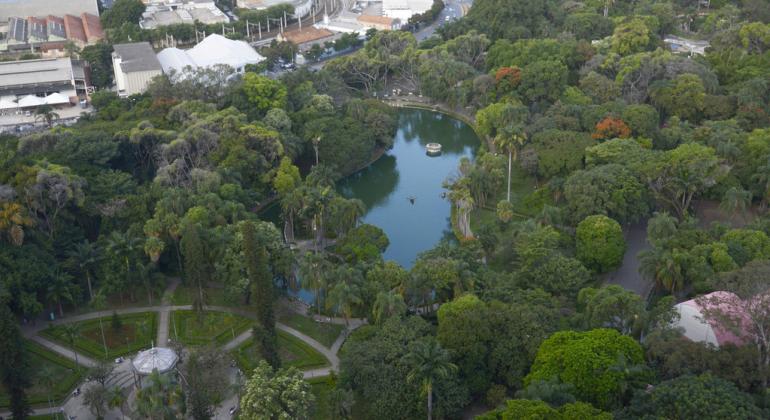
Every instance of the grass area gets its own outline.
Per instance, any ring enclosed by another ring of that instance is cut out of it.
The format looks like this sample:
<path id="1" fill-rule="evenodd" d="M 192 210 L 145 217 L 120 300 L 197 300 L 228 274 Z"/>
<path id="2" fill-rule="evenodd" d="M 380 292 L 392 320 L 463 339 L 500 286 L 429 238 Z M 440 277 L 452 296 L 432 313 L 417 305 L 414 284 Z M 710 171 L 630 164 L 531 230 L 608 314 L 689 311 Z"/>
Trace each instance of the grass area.
<path id="1" fill-rule="evenodd" d="M 307 335 L 319 342 L 325 346 L 330 348 L 338 337 L 344 328 L 342 325 L 326 323 L 320 323 L 309 317 L 294 313 L 287 313 L 279 316 L 279 321 L 290 327 Z"/>
<path id="2" fill-rule="evenodd" d="M 172 324 L 169 334 L 176 339 L 185 344 L 192 345 L 203 345 L 211 343 L 215 343 L 219 345 L 223 345 L 251 327 L 253 321 L 239 315 L 222 312 L 210 311 L 203 312 L 203 320 L 198 319 L 198 314 L 193 311 L 187 310 L 185 311 L 176 311 L 172 313 Z"/>
<path id="3" fill-rule="evenodd" d="M 204 291 L 207 305 L 218 306 L 224 306 L 237 307 L 246 306 L 239 303 L 234 303 L 226 298 L 224 289 L 220 288 L 205 288 Z M 184 286 L 181 285 L 176 288 L 172 297 L 172 301 L 173 305 L 190 305 L 193 303 L 194 297 L 198 292 L 197 288 Z"/>
<path id="4" fill-rule="evenodd" d="M 307 370 L 327 366 L 329 363 L 323 355 L 304 342 L 288 333 L 278 330 L 277 333 L 278 351 L 283 367 L 295 367 L 301 370 Z M 250 339 L 231 352 L 242 371 L 249 372 L 255 368 L 258 361 L 256 353 L 254 340 Z"/>
<path id="5" fill-rule="evenodd" d="M 140 313 L 120 315 L 122 326 L 119 330 L 112 329 L 112 317 L 101 317 L 101 327 L 99 318 L 75 323 L 79 328 L 79 336 L 74 342 L 74 348 L 78 353 L 101 360 L 107 360 L 135 352 L 141 349 L 150 347 L 157 334 L 158 322 L 156 312 L 144 312 Z M 64 332 L 64 328 L 60 325 L 50 327 L 42 331 L 41 335 L 65 346 L 71 348 L 70 344 Z M 107 348 L 107 355 L 105 352 L 102 340 L 102 326 L 104 331 L 104 338 Z"/>
<path id="6" fill-rule="evenodd" d="M 26 354 L 28 359 L 30 380 L 32 385 L 27 390 L 28 404 L 36 406 L 48 406 L 49 395 L 52 404 L 56 405 L 68 396 L 81 379 L 84 373 L 76 371 L 75 363 L 68 359 L 48 350 L 33 341 L 25 341 Z M 0 384 L 0 407 L 8 408 L 9 404 L 9 397 Z M 50 377 L 50 391 L 47 387 L 46 381 Z"/>
<path id="7" fill-rule="evenodd" d="M 514 209 L 514 220 L 518 220 L 537 215 L 542 209 L 542 202 L 532 195 L 536 190 L 536 184 L 534 178 L 525 174 L 523 170 L 517 165 L 513 165 L 511 175 L 511 199 Z M 507 189 L 506 183 L 502 190 L 490 196 L 486 202 L 486 207 L 474 209 L 471 215 L 471 229 L 474 230 L 483 225 L 497 222 L 496 206 L 499 201 L 506 199 Z M 507 182 L 507 173 L 506 178 L 505 182 Z"/>
<path id="8" fill-rule="evenodd" d="M 331 413 L 331 408 L 329 402 L 328 395 L 334 388 L 334 386 L 330 380 L 330 376 L 314 378 L 306 380 L 311 386 L 311 391 L 315 397 L 315 401 L 312 413 L 311 414 L 311 418 L 317 420 L 326 420 L 332 418 Z"/>

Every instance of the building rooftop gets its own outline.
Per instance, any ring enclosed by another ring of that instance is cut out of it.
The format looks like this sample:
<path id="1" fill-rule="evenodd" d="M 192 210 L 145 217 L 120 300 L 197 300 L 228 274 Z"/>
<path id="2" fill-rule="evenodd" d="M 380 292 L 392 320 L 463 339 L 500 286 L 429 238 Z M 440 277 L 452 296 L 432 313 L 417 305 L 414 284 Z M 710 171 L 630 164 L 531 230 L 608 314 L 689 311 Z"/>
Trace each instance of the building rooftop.
<path id="1" fill-rule="evenodd" d="M 0 88 L 7 88 L 17 86 L 40 84 L 44 84 L 59 83 L 64 81 L 68 82 L 72 80 L 73 74 L 73 67 L 70 58 L 58 58 L 56 59 L 44 59 L 6 62 L 0 62 Z"/>
<path id="2" fill-rule="evenodd" d="M 362 15 L 357 18 L 358 22 L 365 23 L 376 24 L 383 25 L 392 26 L 397 19 L 392 18 L 384 16 Z"/>
<path id="3" fill-rule="evenodd" d="M 31 16 L 64 15 L 70 14 L 77 16 L 83 13 L 89 13 L 99 17 L 97 0 L 0 0 L 0 21 L 4 21 L 13 16 L 20 16 L 25 18 Z"/>
<path id="4" fill-rule="evenodd" d="M 86 37 L 89 43 L 95 43 L 104 38 L 104 34 L 99 17 L 98 16 L 86 13 L 80 15 L 82 21 L 83 27 L 85 31 Z"/>
<path id="5" fill-rule="evenodd" d="M 229 18 L 219 9 L 215 5 L 212 0 L 206 1 L 189 1 L 184 3 L 178 2 L 168 3 L 153 3 L 148 5 L 142 16 L 140 26 L 145 29 L 152 29 L 156 27 L 182 23 L 191 24 L 197 20 L 205 24 L 210 24 L 224 22 L 229 22 Z"/>
<path id="6" fill-rule="evenodd" d="M 172 349 L 161 347 L 153 347 L 151 349 L 139 352 L 133 359 L 132 364 L 137 373 L 144 375 L 148 375 L 157 370 L 160 374 L 170 370 L 176 365 L 178 358 L 176 354 Z"/>
<path id="7" fill-rule="evenodd" d="M 148 42 L 141 42 L 137 43 L 117 44 L 113 46 L 114 54 L 121 59 L 120 67 L 124 73 L 155 70 L 161 70 L 161 65 L 154 51 Z"/>
<path id="8" fill-rule="evenodd" d="M 303 28 L 302 30 L 287 31 L 282 34 L 283 39 L 298 45 L 326 38 L 332 36 L 332 32 L 326 29 L 311 26 Z"/>

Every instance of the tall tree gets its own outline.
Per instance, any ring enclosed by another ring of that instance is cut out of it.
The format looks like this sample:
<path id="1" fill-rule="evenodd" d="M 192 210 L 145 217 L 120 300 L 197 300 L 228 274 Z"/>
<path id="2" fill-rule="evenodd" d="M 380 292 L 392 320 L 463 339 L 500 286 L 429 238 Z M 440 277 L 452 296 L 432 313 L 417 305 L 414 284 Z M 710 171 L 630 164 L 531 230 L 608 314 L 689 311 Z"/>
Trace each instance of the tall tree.
<path id="1" fill-rule="evenodd" d="M 300 273 L 302 280 L 306 286 L 315 290 L 315 297 L 317 313 L 320 317 L 321 311 L 321 300 L 322 290 L 326 285 L 326 277 L 327 273 L 330 268 L 330 264 L 322 253 L 313 253 L 309 252 L 304 255 L 300 261 Z"/>
<path id="2" fill-rule="evenodd" d="M 193 308 L 201 317 L 206 303 L 204 290 L 210 279 L 210 275 L 206 245 L 201 236 L 201 229 L 197 224 L 190 223 L 183 228 L 182 237 L 180 246 L 183 254 L 186 281 L 197 289 L 197 293 L 193 300 Z"/>
<path id="3" fill-rule="evenodd" d="M 253 223 L 249 222 L 244 222 L 241 226 L 241 230 L 243 238 L 244 257 L 246 264 L 246 269 L 252 288 L 252 294 L 254 298 L 254 304 L 257 314 L 258 319 L 263 328 L 271 335 L 275 335 L 275 318 L 273 310 L 273 301 L 274 297 L 273 286 L 273 276 L 269 266 L 268 254 L 264 243 L 256 237 L 256 229 Z"/>
<path id="4" fill-rule="evenodd" d="M 5 302 L 0 301 L 0 378 L 5 389 L 10 396 L 10 408 L 14 419 L 26 419 L 30 411 L 26 396 L 25 388 L 30 385 L 27 359 L 22 336 L 17 323 L 10 309 Z"/>
<path id="5" fill-rule="evenodd" d="M 446 379 L 456 371 L 457 367 L 450 362 L 449 354 L 436 340 L 431 338 L 415 342 L 409 353 L 404 357 L 405 361 L 411 368 L 407 378 L 409 381 L 421 383 L 422 391 L 427 397 L 427 416 L 428 420 L 433 419 L 433 404 L 434 384 L 439 381 Z"/>
<path id="6" fill-rule="evenodd" d="M 92 273 L 98 265 L 100 258 L 99 248 L 97 243 L 86 240 L 82 242 L 75 244 L 71 250 L 67 253 L 69 264 L 78 271 L 78 273 L 84 276 L 86 280 L 90 299 L 94 300 L 94 292 L 92 282 Z"/>
<path id="7" fill-rule="evenodd" d="M 76 323 L 68 323 L 60 326 L 62 334 L 72 350 L 75 360 L 76 366 L 79 370 L 79 365 L 78 354 L 75 348 L 75 343 L 80 337 L 81 332 L 81 328 L 80 324 Z"/>
<path id="8" fill-rule="evenodd" d="M 256 419 L 275 420 L 288 419 L 307 420 L 310 416 L 310 407 L 314 398 L 308 382 L 304 381 L 302 373 L 295 368 L 291 368 L 284 370 L 275 371 L 264 361 L 260 361 L 245 385 L 245 392 L 241 399 L 241 417 L 245 419 Z"/>

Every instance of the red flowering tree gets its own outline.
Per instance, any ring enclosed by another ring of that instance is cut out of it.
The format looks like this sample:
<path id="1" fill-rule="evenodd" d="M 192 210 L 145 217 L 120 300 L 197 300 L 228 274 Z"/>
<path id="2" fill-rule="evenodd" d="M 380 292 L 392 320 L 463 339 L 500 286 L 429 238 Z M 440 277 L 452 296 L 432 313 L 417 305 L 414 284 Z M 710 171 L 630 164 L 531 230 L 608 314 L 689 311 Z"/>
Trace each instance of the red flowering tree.
<path id="1" fill-rule="evenodd" d="M 496 85 L 499 92 L 504 94 L 510 92 L 518 86 L 521 80 L 521 69 L 517 67 L 502 67 L 496 71 L 495 76 Z"/>
<path id="2" fill-rule="evenodd" d="M 628 138 L 631 134 L 631 130 L 623 120 L 609 116 L 608 116 L 595 125 L 595 131 L 592 135 L 592 138 L 598 140 L 618 138 Z"/>

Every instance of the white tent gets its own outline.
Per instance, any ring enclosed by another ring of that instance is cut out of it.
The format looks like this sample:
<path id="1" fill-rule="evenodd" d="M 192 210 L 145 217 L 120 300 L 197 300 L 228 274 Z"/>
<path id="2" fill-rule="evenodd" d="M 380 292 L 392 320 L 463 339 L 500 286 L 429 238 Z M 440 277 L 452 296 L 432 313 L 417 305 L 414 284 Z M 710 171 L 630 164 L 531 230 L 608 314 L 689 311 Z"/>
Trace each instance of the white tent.
<path id="1" fill-rule="evenodd" d="M 4 97 L 0 98 L 0 109 L 14 109 L 18 108 L 18 104 L 14 101 L 15 97 Z"/>
<path id="2" fill-rule="evenodd" d="M 236 72 L 242 73 L 247 64 L 256 64 L 266 59 L 256 52 L 247 42 L 231 40 L 217 34 L 211 34 L 193 48 L 185 51 L 175 48 L 166 48 L 157 55 L 165 74 L 169 74 L 173 70 L 179 76 L 188 65 L 193 69 L 211 67 L 222 64 L 231 66 Z"/>
<path id="3" fill-rule="evenodd" d="M 674 327 L 679 327 L 683 329 L 683 335 L 693 341 L 708 343 L 718 347 L 720 343 L 717 338 L 717 334 L 714 329 L 704 318 L 699 307 L 687 302 L 676 304 L 675 309 L 679 312 L 680 318 L 674 322 Z"/>
<path id="4" fill-rule="evenodd" d="M 22 108 L 27 107 L 32 107 L 46 104 L 45 99 L 32 95 L 28 95 L 18 100 L 18 106 Z"/>
<path id="5" fill-rule="evenodd" d="M 62 94 L 57 92 L 58 93 L 53 93 L 49 95 L 45 98 L 45 103 L 51 105 L 70 103 L 70 101 L 68 97 Z"/>

